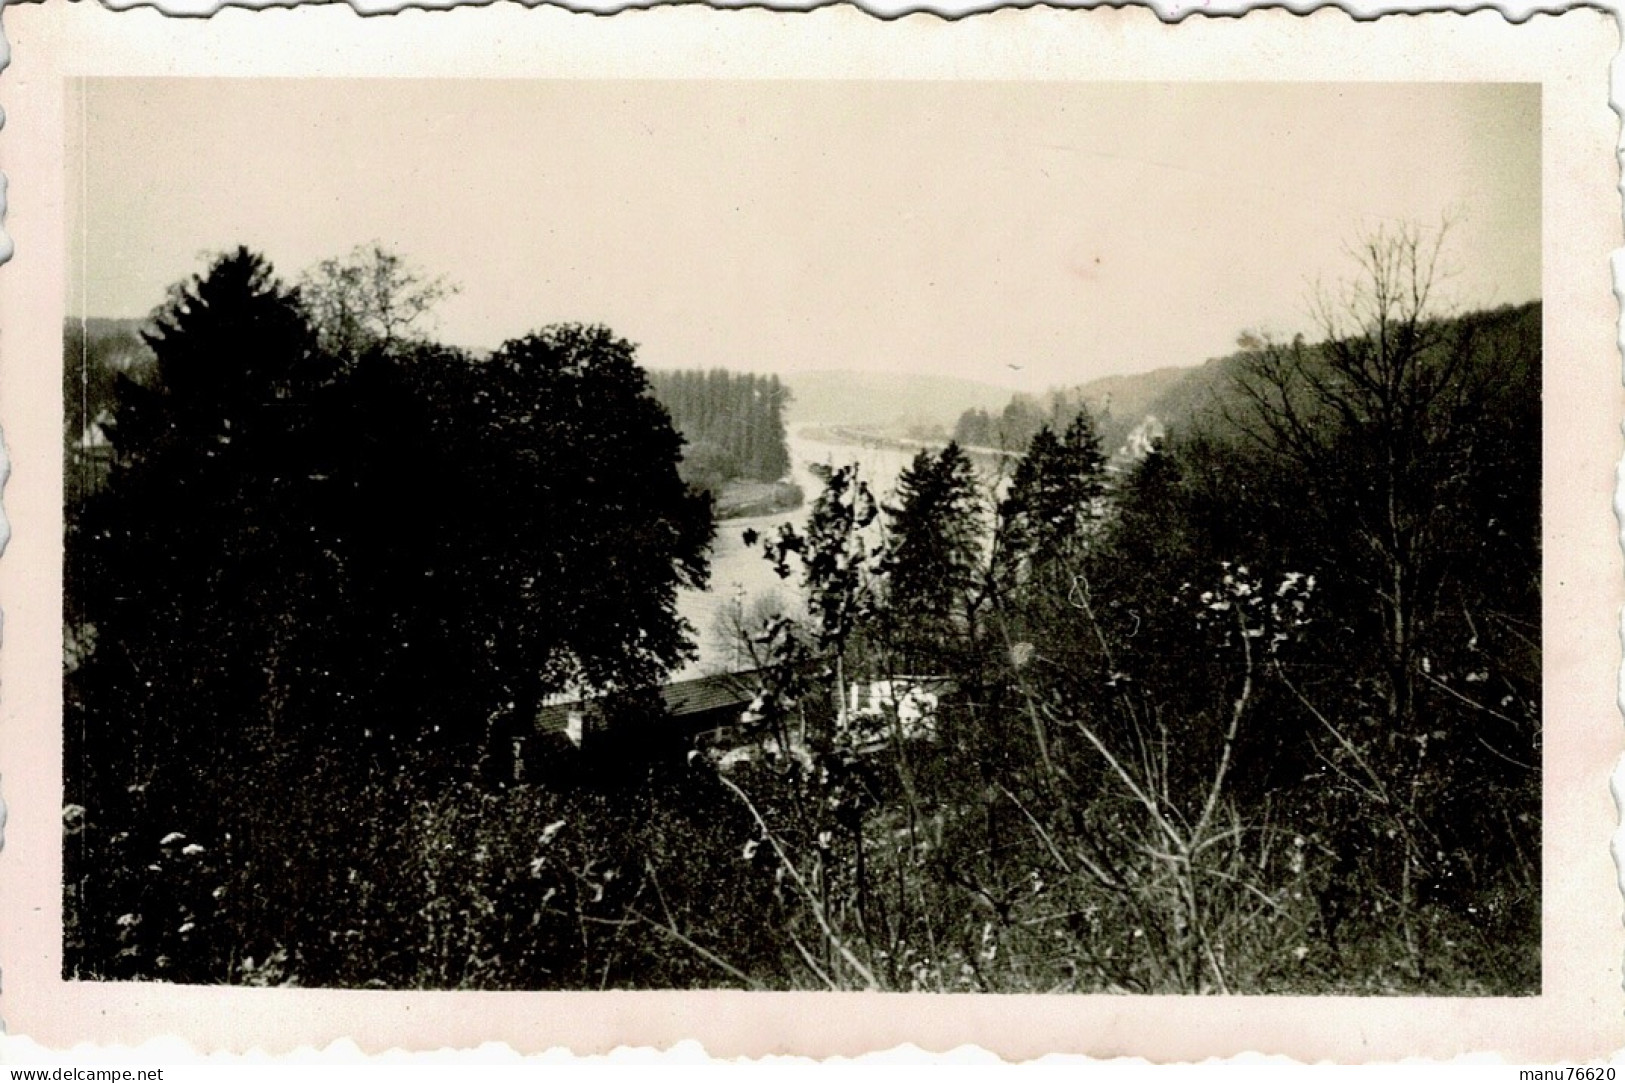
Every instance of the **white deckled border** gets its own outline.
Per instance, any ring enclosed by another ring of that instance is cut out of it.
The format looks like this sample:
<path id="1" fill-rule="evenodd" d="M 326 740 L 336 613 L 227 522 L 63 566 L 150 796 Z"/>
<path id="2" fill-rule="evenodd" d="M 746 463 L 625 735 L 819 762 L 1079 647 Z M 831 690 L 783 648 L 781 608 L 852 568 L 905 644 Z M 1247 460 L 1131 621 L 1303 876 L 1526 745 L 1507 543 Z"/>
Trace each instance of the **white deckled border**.
<path id="1" fill-rule="evenodd" d="M 1619 41 L 1611 17 L 1591 9 L 1511 25 L 1496 12 L 1358 22 L 1335 10 L 1299 18 L 1279 9 L 1236 20 L 1191 18 L 1170 29 L 1147 10 L 1007 10 L 955 23 L 924 15 L 883 23 L 845 7 L 792 16 L 758 10 L 724 13 L 695 8 L 633 12 L 611 19 L 510 5 L 362 20 L 346 7 L 223 13 L 205 21 L 59 4 L 4 9 L 13 64 L 0 81 L 0 162 L 11 182 L 6 226 L 17 253 L 0 272 L 0 416 L 12 473 L 3 495 L 12 535 L 0 567 L 6 634 L 0 657 L 0 766 L 9 816 L 0 865 L 0 1011 L 8 1030 L 49 1046 L 133 1044 L 169 1035 L 203 1049 L 286 1051 L 351 1038 L 362 1050 L 468 1048 L 495 1041 L 529 1053 L 563 1045 L 582 1053 L 697 1039 L 714 1055 L 852 1055 L 909 1042 L 937 1051 L 972 1043 L 1011 1059 L 1061 1052 L 1185 1061 L 1254 1050 L 1306 1059 L 1381 1060 L 1492 1051 L 1520 1061 L 1606 1056 L 1620 1045 L 1625 929 L 1609 843 L 1619 821 L 1606 785 L 1625 745 L 1618 704 L 1622 585 L 1618 525 L 1610 518 L 1622 414 L 1618 320 L 1609 262 L 1621 239 L 1616 119 L 1608 108 L 1608 67 Z M 712 993 L 424 993 L 205 988 L 60 982 L 60 335 L 64 289 L 64 79 L 111 75 L 663 78 L 1520 81 L 1544 84 L 1545 152 L 1545 992 L 1529 999 L 1152 998 Z"/>

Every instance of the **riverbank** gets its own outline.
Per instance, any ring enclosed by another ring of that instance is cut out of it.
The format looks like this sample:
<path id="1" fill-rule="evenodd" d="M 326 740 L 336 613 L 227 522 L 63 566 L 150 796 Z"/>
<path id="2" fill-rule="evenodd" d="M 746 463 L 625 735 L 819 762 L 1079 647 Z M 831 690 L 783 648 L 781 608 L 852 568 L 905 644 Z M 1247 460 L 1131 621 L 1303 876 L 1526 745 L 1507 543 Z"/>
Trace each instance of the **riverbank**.
<path id="1" fill-rule="evenodd" d="M 805 498 L 801 486 L 789 481 L 767 483 L 751 481 L 732 481 L 726 483 L 716 499 L 716 516 L 718 520 L 730 520 L 776 514 L 800 508 Z"/>

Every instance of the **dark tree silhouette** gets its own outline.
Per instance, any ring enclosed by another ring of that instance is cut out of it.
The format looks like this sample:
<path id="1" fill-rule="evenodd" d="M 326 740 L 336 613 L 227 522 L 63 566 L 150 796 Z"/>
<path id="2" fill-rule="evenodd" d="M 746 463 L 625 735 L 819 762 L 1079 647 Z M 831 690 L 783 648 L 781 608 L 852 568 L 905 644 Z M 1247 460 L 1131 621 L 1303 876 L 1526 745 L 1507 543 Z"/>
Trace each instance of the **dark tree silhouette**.
<path id="1" fill-rule="evenodd" d="M 605 329 L 558 325 L 508 344 L 483 364 L 455 351 L 393 342 L 341 359 L 324 352 L 299 300 L 258 256 L 239 248 L 172 292 L 147 337 L 155 361 L 140 381 L 120 377 L 107 485 L 73 512 L 68 548 L 65 792 L 89 823 L 66 853 L 76 934 L 98 972 L 224 981 L 235 958 L 266 958 L 273 944 L 297 945 L 313 975 L 340 946 L 314 939 L 305 924 L 343 895 L 332 868 L 308 851 L 315 838 L 346 847 L 341 807 L 306 793 L 310 777 L 466 780 L 482 755 L 503 780 L 513 778 L 511 737 L 531 734 L 541 697 L 569 687 L 633 694 L 654 685 L 693 649 L 675 606 L 676 590 L 705 583 L 710 503 L 677 478 L 681 441 L 648 391 L 631 346 Z M 235 878 L 229 892 L 186 872 L 206 852 Z M 120 913 L 163 917 L 145 932 L 116 922 Z"/>
<path id="2" fill-rule="evenodd" d="M 116 743 L 95 749 L 98 764 L 116 760 L 111 748 L 141 746 L 124 770 L 217 769 L 236 732 L 251 724 L 276 728 L 301 663 L 288 653 L 299 620 L 313 618 L 335 584 L 337 570 L 305 529 L 290 546 L 290 532 L 304 525 L 291 512 L 316 469 L 306 458 L 308 409 L 323 377 L 315 340 L 293 293 L 280 286 L 261 258 L 240 249 L 216 260 L 206 273 L 175 289 L 146 339 L 156 358 L 153 374 L 143 382 L 119 378 L 117 415 L 106 425 L 114 451 L 107 488 L 89 504 L 68 556 L 69 604 L 97 645 L 74 682 L 95 693 L 92 711 L 109 713 L 105 736 Z M 169 789 L 178 797 L 190 788 L 174 779 Z"/>
<path id="3" fill-rule="evenodd" d="M 601 326 L 557 325 L 503 345 L 488 362 L 451 373 L 462 394 L 436 421 L 433 442 L 449 475 L 429 527 L 436 575 L 457 601 L 453 650 L 497 692 L 483 698 L 517 733 L 530 725 L 540 696 L 569 689 L 605 691 L 649 688 L 692 653 L 692 633 L 675 611 L 678 588 L 704 586 L 713 524 L 709 498 L 690 489 L 677 476 L 681 442 L 664 409 L 651 397 L 632 345 Z"/>
<path id="4" fill-rule="evenodd" d="M 995 581 L 1002 597 L 1025 586 L 1029 593 L 1046 592 L 1066 597 L 1072 588 L 1068 576 L 1079 572 L 1079 562 L 1090 532 L 1103 513 L 1101 501 L 1105 491 L 1104 459 L 1091 415 L 1082 408 L 1059 439 L 1047 425 L 1039 429 L 1016 468 L 1007 496 L 1000 502 L 993 564 Z"/>
<path id="5" fill-rule="evenodd" d="M 1463 847 L 1492 840 L 1510 859 L 1538 804 L 1538 575 L 1539 345 L 1503 314 L 1446 320 L 1434 307 L 1443 231 L 1431 238 L 1414 226 L 1368 236 L 1355 250 L 1362 274 L 1339 295 L 1320 302 L 1323 344 L 1257 342 L 1237 382 L 1246 406 L 1231 418 L 1252 439 L 1264 477 L 1297 493 L 1277 498 L 1277 548 L 1315 555 L 1337 593 L 1348 665 L 1333 682 L 1306 671 L 1287 685 L 1334 749 L 1327 758 L 1354 781 L 1331 788 L 1344 813 L 1334 843 L 1347 866 L 1392 885 L 1390 900 L 1412 967 L 1421 973 L 1429 953 L 1420 909 L 1425 894 L 1448 894 L 1477 875 Z M 1460 797 L 1492 783 L 1519 811 L 1522 827 Z M 1494 703 L 1475 686 L 1496 687 Z"/>
<path id="6" fill-rule="evenodd" d="M 886 614 L 906 667 L 933 667 L 943 663 L 946 650 L 970 628 L 973 594 L 982 557 L 985 515 L 973 465 L 957 443 L 951 442 L 938 453 L 920 452 L 898 478 L 894 504 L 887 506 L 887 548 L 883 567 L 887 577 Z"/>
<path id="7" fill-rule="evenodd" d="M 342 661 L 314 650 L 306 629 L 323 627 L 344 591 L 340 557 L 302 509 L 325 474 L 309 424 L 328 372 L 296 297 L 258 256 L 238 248 L 173 290 L 147 337 L 154 369 L 142 382 L 120 377 L 116 415 L 107 425 L 114 453 L 106 486 L 86 503 L 68 538 L 67 565 L 70 652 L 65 694 L 64 785 L 68 801 L 85 808 L 102 844 L 124 846 L 115 860 L 89 849 L 86 835 L 65 854 L 71 881 L 91 916 L 78 924 L 88 940 L 106 945 L 122 910 L 162 919 L 143 936 L 146 952 L 128 964 L 176 980 L 209 980 L 232 928 L 207 918 L 220 901 L 197 883 L 148 873 L 180 860 L 178 836 L 255 847 L 287 815 L 297 749 L 330 720 L 317 710 L 334 689 L 330 674 Z M 244 926 L 274 938 L 278 924 L 244 913 Z M 88 876 L 98 864 L 117 873 Z M 258 857 L 275 865 L 267 843 Z"/>

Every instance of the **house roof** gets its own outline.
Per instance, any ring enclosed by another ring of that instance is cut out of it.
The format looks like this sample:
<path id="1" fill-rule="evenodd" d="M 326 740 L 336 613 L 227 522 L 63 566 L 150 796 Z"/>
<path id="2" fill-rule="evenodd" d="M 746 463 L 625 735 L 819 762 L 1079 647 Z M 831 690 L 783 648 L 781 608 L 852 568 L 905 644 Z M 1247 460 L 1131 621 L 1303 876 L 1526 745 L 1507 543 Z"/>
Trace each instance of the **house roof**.
<path id="1" fill-rule="evenodd" d="M 676 718 L 728 707 L 744 707 L 754 700 L 760 688 L 760 670 L 751 670 L 738 673 L 724 674 L 678 682 L 664 686 L 661 690 L 662 699 L 668 712 Z"/>
<path id="2" fill-rule="evenodd" d="M 667 711 L 675 719 L 731 708 L 742 709 L 753 701 L 760 686 L 760 670 L 748 670 L 742 672 L 714 675 L 671 683 L 660 688 L 660 695 Z M 543 732 L 564 730 L 571 714 L 583 711 L 586 701 L 579 697 L 569 698 L 555 696 L 547 698 L 537 716 L 537 725 Z"/>

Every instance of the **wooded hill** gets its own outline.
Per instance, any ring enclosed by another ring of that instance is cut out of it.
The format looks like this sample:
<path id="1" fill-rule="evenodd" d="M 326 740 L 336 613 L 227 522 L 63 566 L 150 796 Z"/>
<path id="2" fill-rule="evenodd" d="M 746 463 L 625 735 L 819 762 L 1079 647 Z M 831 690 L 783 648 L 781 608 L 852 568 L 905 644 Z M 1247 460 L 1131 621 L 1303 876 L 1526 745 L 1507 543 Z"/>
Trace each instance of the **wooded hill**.
<path id="1" fill-rule="evenodd" d="M 1090 410 L 1104 446 L 1111 452 L 1120 449 L 1136 430 L 1188 432 L 1198 428 L 1210 434 L 1224 429 L 1246 406 L 1238 393 L 1237 377 L 1246 369 L 1257 350 L 1243 349 L 1196 366 L 1163 368 L 1143 373 L 1110 376 L 1069 387 L 1057 388 L 1040 395 L 1014 394 L 1001 406 L 966 409 L 953 427 L 953 438 L 964 446 L 1024 450 L 1042 426 L 1062 431 L 1082 409 Z M 1538 301 L 1468 314 L 1440 321 L 1442 330 L 1451 334 L 1470 324 L 1476 328 L 1522 326 L 1525 335 L 1531 326 L 1538 332 L 1542 307 Z"/>

